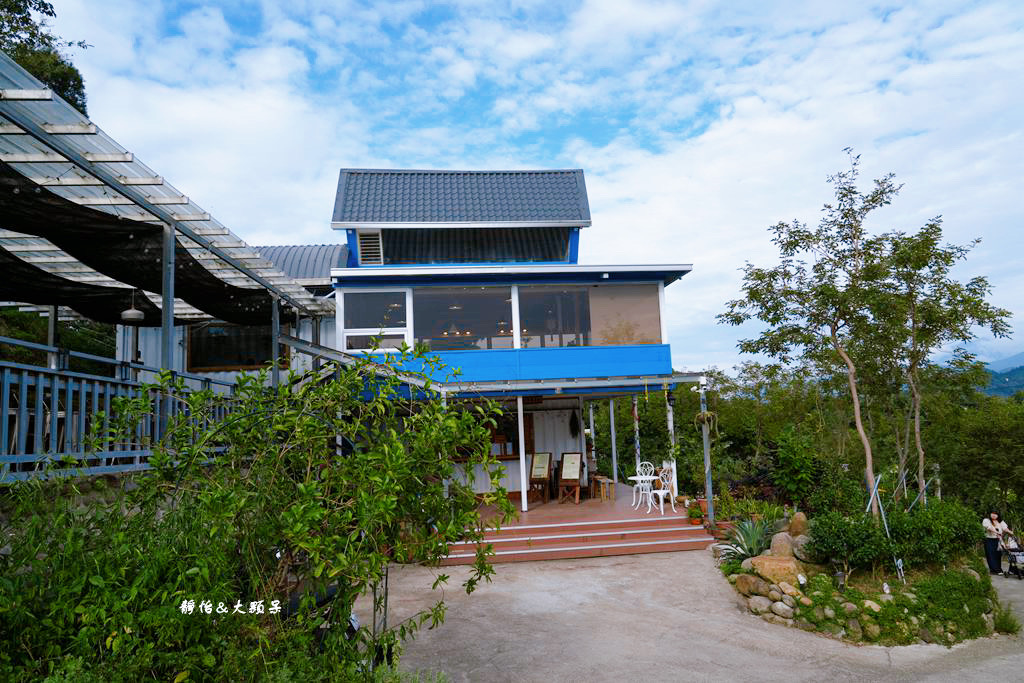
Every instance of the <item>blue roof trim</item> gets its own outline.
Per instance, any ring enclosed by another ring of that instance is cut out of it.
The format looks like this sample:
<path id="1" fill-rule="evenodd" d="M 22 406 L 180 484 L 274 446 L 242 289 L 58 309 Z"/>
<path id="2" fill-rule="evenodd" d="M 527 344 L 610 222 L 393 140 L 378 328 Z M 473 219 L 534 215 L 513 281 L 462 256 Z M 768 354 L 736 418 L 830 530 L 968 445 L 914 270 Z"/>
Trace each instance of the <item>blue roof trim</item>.
<path id="1" fill-rule="evenodd" d="M 304 280 L 319 279 L 327 283 L 331 280 L 330 272 L 332 268 L 342 268 L 347 266 L 349 249 L 345 244 L 326 245 L 257 246 L 252 248 L 291 278 Z"/>
<path id="2" fill-rule="evenodd" d="M 486 223 L 545 223 L 560 222 L 589 225 L 591 219 L 584 177 L 582 169 L 556 170 L 467 171 L 428 170 L 341 169 L 332 222 L 347 224 L 425 223 L 429 224 Z"/>
<path id="3" fill-rule="evenodd" d="M 411 286 L 445 286 L 449 285 L 472 286 L 527 284 L 591 284 L 633 282 L 662 282 L 667 286 L 684 276 L 690 270 L 638 271 L 609 272 L 606 279 L 600 272 L 520 273 L 515 272 L 491 274 L 451 272 L 443 275 L 418 275 L 402 276 L 391 273 L 375 278 L 371 274 L 374 267 L 362 267 L 360 276 L 347 278 L 343 276 L 334 276 L 334 287 L 341 288 Z"/>

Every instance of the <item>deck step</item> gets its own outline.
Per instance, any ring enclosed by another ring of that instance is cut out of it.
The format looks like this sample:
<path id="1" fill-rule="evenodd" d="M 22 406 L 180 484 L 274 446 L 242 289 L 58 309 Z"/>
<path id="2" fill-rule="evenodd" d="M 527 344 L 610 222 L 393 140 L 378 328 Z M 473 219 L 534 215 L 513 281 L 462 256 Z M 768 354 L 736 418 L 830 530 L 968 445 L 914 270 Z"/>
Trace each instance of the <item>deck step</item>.
<path id="1" fill-rule="evenodd" d="M 489 561 L 496 563 L 579 558 L 681 551 L 703 549 L 714 542 L 713 537 L 706 536 L 684 539 L 669 539 L 607 543 L 563 544 L 534 548 L 525 548 L 502 550 L 497 550 Z M 476 556 L 471 552 L 454 552 L 441 562 L 445 565 L 471 564 Z"/>
<path id="2" fill-rule="evenodd" d="M 541 533 L 526 535 L 495 533 L 491 532 L 485 535 L 482 544 L 493 544 L 496 550 L 507 550 L 517 548 L 531 548 L 570 544 L 576 545 L 599 544 L 621 541 L 680 540 L 705 537 L 708 533 L 702 527 L 687 525 L 683 526 L 652 526 L 648 528 L 622 528 L 607 530 L 573 529 L 574 533 Z M 452 553 L 471 552 L 476 547 L 476 543 L 458 543 L 452 545 Z"/>
<path id="3" fill-rule="evenodd" d="M 674 516 L 651 516 L 649 517 L 629 517 L 618 519 L 611 519 L 580 522 L 562 522 L 546 524 L 520 525 L 516 524 L 502 527 L 498 530 L 489 530 L 485 533 L 489 536 L 523 536 L 625 530 L 633 529 L 640 530 L 655 528 L 672 528 L 686 526 L 696 530 L 704 530 L 703 525 L 690 525 L 686 517 Z"/>

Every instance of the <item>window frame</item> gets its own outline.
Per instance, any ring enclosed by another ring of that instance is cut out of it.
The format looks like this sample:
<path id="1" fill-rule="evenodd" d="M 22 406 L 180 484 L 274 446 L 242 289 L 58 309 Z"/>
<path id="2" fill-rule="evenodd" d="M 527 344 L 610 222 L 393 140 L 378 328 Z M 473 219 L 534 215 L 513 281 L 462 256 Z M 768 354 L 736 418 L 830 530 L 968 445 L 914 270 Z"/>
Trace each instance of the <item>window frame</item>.
<path id="1" fill-rule="evenodd" d="M 397 349 L 386 348 L 374 349 L 365 348 L 353 349 L 347 349 L 347 340 L 349 336 L 364 336 L 379 337 L 385 335 L 403 335 L 405 343 L 409 346 L 413 346 L 412 332 L 413 326 L 412 287 L 385 287 L 373 288 L 351 287 L 337 289 L 335 294 L 337 347 L 342 353 L 396 353 Z M 405 296 L 406 317 L 404 327 L 371 328 L 346 328 L 344 324 L 345 294 L 397 293 L 402 292 Z"/>

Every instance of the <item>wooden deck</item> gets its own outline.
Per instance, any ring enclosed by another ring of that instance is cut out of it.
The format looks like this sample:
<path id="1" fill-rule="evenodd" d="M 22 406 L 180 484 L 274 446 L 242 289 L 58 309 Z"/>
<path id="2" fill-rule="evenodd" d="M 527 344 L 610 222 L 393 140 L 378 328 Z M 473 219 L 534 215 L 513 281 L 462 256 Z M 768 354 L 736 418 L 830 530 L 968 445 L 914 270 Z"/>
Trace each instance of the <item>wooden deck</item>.
<path id="1" fill-rule="evenodd" d="M 635 554 L 704 549 L 714 540 L 703 526 L 690 524 L 684 509 L 678 503 L 674 513 L 666 500 L 664 515 L 655 505 L 648 514 L 646 503 L 637 510 L 631 507 L 632 486 L 618 484 L 615 501 L 595 499 L 582 500 L 580 504 L 551 502 L 547 503 L 533 502 L 526 513 L 520 512 L 517 521 L 486 534 L 485 542 L 494 545 L 493 563 Z M 473 544 L 454 544 L 444 564 L 467 564 L 472 562 L 475 550 Z"/>

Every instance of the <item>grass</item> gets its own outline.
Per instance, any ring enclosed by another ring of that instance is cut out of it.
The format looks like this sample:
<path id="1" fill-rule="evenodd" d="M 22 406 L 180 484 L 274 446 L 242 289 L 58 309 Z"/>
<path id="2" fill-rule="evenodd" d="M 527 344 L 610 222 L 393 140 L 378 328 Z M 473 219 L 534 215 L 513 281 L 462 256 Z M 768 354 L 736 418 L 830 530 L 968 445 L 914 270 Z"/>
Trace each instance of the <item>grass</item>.
<path id="1" fill-rule="evenodd" d="M 1010 602 L 1000 605 L 995 614 L 994 625 L 996 631 L 1000 633 L 1010 634 L 1014 635 L 1020 632 L 1021 628 L 1020 622 L 1012 610 Z"/>

